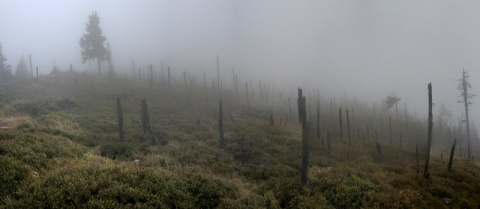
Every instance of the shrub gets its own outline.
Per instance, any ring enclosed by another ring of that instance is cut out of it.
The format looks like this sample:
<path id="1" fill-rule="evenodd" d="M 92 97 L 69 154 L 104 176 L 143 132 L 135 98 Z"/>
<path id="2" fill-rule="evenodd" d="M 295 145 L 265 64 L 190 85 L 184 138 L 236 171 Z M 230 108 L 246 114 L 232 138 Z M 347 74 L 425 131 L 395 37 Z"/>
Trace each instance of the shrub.
<path id="1" fill-rule="evenodd" d="M 132 158 L 133 150 L 133 148 L 129 145 L 124 143 L 118 142 L 113 142 L 111 143 L 105 144 L 100 147 L 100 155 L 106 157 L 110 158 L 115 160 L 116 159 L 128 160 Z"/>

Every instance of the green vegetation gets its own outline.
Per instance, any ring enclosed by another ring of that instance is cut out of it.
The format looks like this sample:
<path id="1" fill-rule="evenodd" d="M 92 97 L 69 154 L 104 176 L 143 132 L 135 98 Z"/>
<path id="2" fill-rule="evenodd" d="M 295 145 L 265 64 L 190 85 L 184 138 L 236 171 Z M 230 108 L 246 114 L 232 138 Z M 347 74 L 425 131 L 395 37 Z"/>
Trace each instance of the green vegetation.
<path id="1" fill-rule="evenodd" d="M 433 147 L 430 163 L 430 179 L 425 179 L 420 173 L 416 173 L 415 144 L 424 145 L 426 131 L 412 121 L 410 130 L 400 124 L 393 127 L 393 133 L 403 133 L 404 146 L 400 149 L 396 140 L 390 147 L 388 124 L 381 130 L 379 113 L 374 120 L 363 122 L 362 108 L 356 106 L 352 131 L 372 124 L 378 132 L 378 140 L 382 145 L 383 162 L 375 162 L 375 139 L 372 127 L 368 135 L 361 130 L 366 139 L 352 137 L 352 146 L 348 146 L 348 140 L 340 139 L 334 128 L 338 126 L 337 117 L 329 112 L 322 112 L 322 137 L 326 138 L 327 130 L 332 136 L 332 154 L 327 154 L 326 145 L 317 139 L 312 127 L 309 135 L 309 186 L 303 186 L 300 181 L 301 162 L 301 129 L 296 117 L 286 123 L 281 110 L 274 110 L 275 125 L 281 117 L 283 125 L 269 126 L 270 108 L 265 107 L 259 98 L 251 99 L 248 114 L 235 96 L 226 94 L 223 99 L 225 135 L 225 145 L 219 145 L 218 118 L 218 102 L 210 91 L 208 104 L 203 89 L 185 91 L 184 84 L 172 85 L 172 94 L 159 83 L 150 88 L 147 80 L 142 81 L 117 78 L 113 83 L 107 78 L 91 77 L 85 74 L 60 73 L 56 82 L 53 77 L 41 77 L 39 81 L 13 81 L 3 84 L 1 93 L 0 142 L 0 207 L 13 208 L 77 208 L 81 207 L 112 208 L 480 208 L 480 169 L 475 161 L 455 156 L 452 171 L 447 173 L 448 157 L 440 158 L 441 142 Z M 140 102 L 143 97 L 147 99 L 152 133 L 143 133 L 141 125 Z M 119 141 L 117 126 L 116 98 L 121 98 L 124 117 L 125 143 Z M 421 166 L 424 159 L 423 151 L 420 156 Z M 79 77 L 77 86 L 72 77 Z"/>

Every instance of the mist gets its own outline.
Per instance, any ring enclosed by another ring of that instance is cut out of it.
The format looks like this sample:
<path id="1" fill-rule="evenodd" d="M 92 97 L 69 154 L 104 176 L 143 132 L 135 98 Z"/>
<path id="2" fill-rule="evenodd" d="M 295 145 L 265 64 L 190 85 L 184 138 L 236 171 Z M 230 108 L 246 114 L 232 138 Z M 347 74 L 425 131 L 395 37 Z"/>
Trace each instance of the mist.
<path id="1" fill-rule="evenodd" d="M 32 55 L 33 66 L 38 66 L 41 74 L 49 74 L 54 63 L 65 72 L 71 63 L 78 72 L 96 67 L 83 62 L 80 54 L 79 39 L 85 32 L 85 25 L 91 12 L 96 11 L 100 18 L 100 26 L 111 47 L 113 63 L 118 74 L 132 75 L 132 58 L 140 68 L 152 64 L 156 73 L 169 66 L 175 76 L 180 77 L 184 70 L 198 77 L 204 73 L 211 79 L 216 75 L 216 56 L 220 57 L 220 69 L 222 78 L 230 78 L 234 68 L 241 81 L 250 80 L 255 83 L 261 80 L 282 89 L 293 92 L 299 87 L 307 89 L 319 89 L 323 99 L 345 96 L 358 98 L 368 104 L 377 103 L 393 92 L 400 98 L 401 108 L 405 101 L 410 110 L 420 117 L 426 116 L 427 102 L 427 84 L 432 81 L 434 103 L 438 108 L 443 102 L 454 114 L 452 124 L 462 117 L 463 106 L 456 103 L 458 92 L 456 79 L 460 78 L 462 69 L 469 71 L 473 94 L 477 93 L 480 77 L 479 69 L 480 43 L 480 3 L 476 1 L 266 1 L 225 1 L 221 0 L 195 1 L 26 1 L 1 1 L 0 8 L 0 39 L 7 62 L 14 69 L 21 55 Z M 480 118 L 478 100 L 473 99 L 470 114 L 475 124 Z"/>

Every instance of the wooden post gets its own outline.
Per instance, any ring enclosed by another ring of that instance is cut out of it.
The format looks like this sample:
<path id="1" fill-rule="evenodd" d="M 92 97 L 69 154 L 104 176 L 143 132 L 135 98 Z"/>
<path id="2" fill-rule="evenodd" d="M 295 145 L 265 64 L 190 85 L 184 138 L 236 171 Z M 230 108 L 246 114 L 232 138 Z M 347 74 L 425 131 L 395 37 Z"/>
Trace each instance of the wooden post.
<path id="1" fill-rule="evenodd" d="M 349 144 L 350 147 L 351 145 L 351 136 L 350 127 L 349 114 L 348 109 L 346 109 L 347 123 L 347 129 Z"/>
<path id="2" fill-rule="evenodd" d="M 220 144 L 222 147 L 225 143 L 224 133 L 223 120 L 223 115 L 222 102 L 223 101 L 219 100 L 219 124 L 220 140 Z"/>
<path id="3" fill-rule="evenodd" d="M 38 65 L 36 68 L 36 79 L 38 82 L 39 77 L 38 70 Z"/>
<path id="4" fill-rule="evenodd" d="M 120 97 L 119 99 L 118 97 L 116 101 L 117 107 L 117 115 L 118 123 L 119 137 L 121 142 L 125 142 L 124 135 L 123 118 L 123 114 L 122 110 Z"/>
<path id="5" fill-rule="evenodd" d="M 145 98 L 141 100 L 141 118 L 142 126 L 144 133 L 149 132 L 151 133 L 150 125 L 149 120 L 149 116 L 147 103 Z"/>
<path id="6" fill-rule="evenodd" d="M 433 118 L 432 109 L 432 86 L 430 82 L 428 85 L 429 109 L 429 111 L 428 116 L 429 116 L 428 123 L 428 130 L 427 149 L 426 158 L 424 172 L 424 176 L 425 178 L 429 178 L 429 174 L 430 175 L 428 171 L 429 165 L 429 160 L 431 147 L 432 135 Z"/>
<path id="7" fill-rule="evenodd" d="M 456 143 L 456 139 L 455 137 L 454 142 L 452 146 L 449 160 L 448 167 L 448 172 L 451 172 L 451 170 L 453 159 L 455 149 Z"/>

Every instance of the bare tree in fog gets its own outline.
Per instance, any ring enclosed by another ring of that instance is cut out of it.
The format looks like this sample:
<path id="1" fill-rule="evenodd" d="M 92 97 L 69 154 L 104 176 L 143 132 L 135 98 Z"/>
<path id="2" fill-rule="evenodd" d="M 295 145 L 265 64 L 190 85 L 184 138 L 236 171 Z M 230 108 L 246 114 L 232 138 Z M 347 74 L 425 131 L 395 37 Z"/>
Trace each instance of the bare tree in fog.
<path id="1" fill-rule="evenodd" d="M 109 51 L 105 47 L 103 43 L 106 41 L 106 37 L 102 35 L 102 31 L 99 25 L 99 18 L 97 15 L 96 11 L 89 16 L 89 22 L 87 23 L 85 28 L 86 32 L 82 37 L 79 42 L 81 47 L 82 62 L 93 59 L 97 58 L 98 69 L 98 73 L 101 74 L 101 61 L 105 60 L 109 58 Z"/>
<path id="2" fill-rule="evenodd" d="M 461 78 L 456 80 L 460 82 L 459 83 L 457 89 L 461 92 L 460 96 L 458 96 L 462 98 L 456 102 L 458 103 L 462 103 L 464 104 L 466 120 L 467 136 L 467 141 L 468 145 L 467 152 L 468 158 L 471 159 L 470 138 L 470 126 L 469 121 L 468 106 L 472 104 L 472 102 L 468 100 L 472 98 L 477 95 L 475 95 L 468 93 L 468 88 L 469 90 L 472 86 L 471 84 L 468 80 L 469 76 L 467 71 L 463 70 Z"/>

